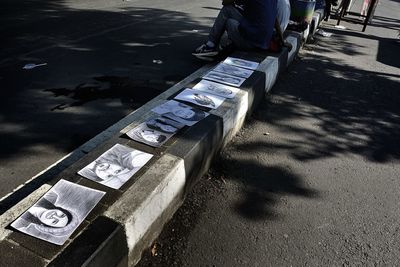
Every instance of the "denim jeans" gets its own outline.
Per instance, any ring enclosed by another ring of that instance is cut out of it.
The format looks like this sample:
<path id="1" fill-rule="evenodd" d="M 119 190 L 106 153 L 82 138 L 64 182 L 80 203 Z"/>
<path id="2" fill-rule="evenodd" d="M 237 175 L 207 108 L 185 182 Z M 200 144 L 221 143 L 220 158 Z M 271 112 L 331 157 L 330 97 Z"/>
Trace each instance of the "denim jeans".
<path id="1" fill-rule="evenodd" d="M 220 40 L 225 31 L 227 32 L 228 38 L 238 49 L 249 50 L 255 48 L 251 43 L 242 37 L 239 31 L 239 27 L 240 21 L 243 17 L 239 10 L 232 5 L 225 5 L 220 11 L 215 21 L 213 26 L 210 31 L 208 39 L 210 41 L 217 45 L 220 43 Z"/>

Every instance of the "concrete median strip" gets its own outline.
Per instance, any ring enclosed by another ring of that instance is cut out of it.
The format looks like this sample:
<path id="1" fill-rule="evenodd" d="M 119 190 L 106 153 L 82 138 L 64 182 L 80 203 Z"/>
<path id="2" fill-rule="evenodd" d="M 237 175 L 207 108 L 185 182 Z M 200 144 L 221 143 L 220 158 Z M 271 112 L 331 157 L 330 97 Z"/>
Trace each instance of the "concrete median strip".
<path id="1" fill-rule="evenodd" d="M 241 128 L 247 116 L 251 114 L 265 93 L 271 90 L 280 72 L 292 62 L 300 47 L 301 34 L 290 33 L 286 40 L 294 46 L 290 52 L 285 48 L 280 54 L 274 54 L 237 52 L 230 56 L 260 62 L 259 68 L 240 87 L 241 91 L 233 98 L 225 100 L 221 106 L 214 110 L 209 111 L 210 115 L 191 127 L 186 127 L 159 149 L 148 148 L 125 137 L 125 133 L 154 114 L 150 110 L 172 98 L 186 87 L 192 88 L 214 65 L 205 66 L 126 117 L 76 150 L 74 155 L 80 155 L 69 166 L 56 175 L 52 179 L 1 215 L 0 220 L 0 255 L 7 255 L 1 261 L 3 266 L 16 266 L 15 257 L 9 256 L 9 250 L 18 250 L 19 255 L 17 263 L 24 266 L 34 262 L 40 265 L 61 266 L 67 265 L 104 266 L 131 266 L 138 262 L 144 249 L 150 245 L 183 202 L 186 194 L 202 175 L 206 173 L 213 159 Z M 8 225 L 60 179 L 64 179 L 99 190 L 106 191 L 106 196 L 63 246 L 56 246 L 8 229 Z M 76 174 L 77 171 L 116 143 L 119 143 L 154 154 L 154 158 L 128 182 L 117 191 L 83 178 Z"/>

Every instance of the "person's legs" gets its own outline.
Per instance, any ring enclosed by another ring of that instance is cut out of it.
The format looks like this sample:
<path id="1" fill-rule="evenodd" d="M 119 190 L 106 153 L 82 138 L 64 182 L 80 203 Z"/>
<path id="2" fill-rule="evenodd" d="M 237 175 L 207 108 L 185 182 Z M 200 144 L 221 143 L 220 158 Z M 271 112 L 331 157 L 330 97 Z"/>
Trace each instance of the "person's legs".
<path id="1" fill-rule="evenodd" d="M 234 19 L 228 19 L 226 23 L 226 28 L 229 40 L 231 40 L 235 47 L 239 49 L 245 50 L 249 50 L 254 48 L 254 46 L 245 39 L 242 36 L 239 31 L 239 21 L 238 21 Z"/>
<path id="2" fill-rule="evenodd" d="M 241 13 L 232 5 L 225 5 L 220 11 L 215 21 L 213 26 L 210 31 L 207 42 L 203 44 L 195 50 L 192 54 L 198 57 L 202 57 L 205 56 L 210 57 L 218 55 L 218 46 L 220 42 L 222 36 L 227 29 L 227 20 L 235 20 L 238 24 L 242 17 Z"/>
<path id="3" fill-rule="evenodd" d="M 210 31 L 209 35 L 208 40 L 212 42 L 216 45 L 218 45 L 220 41 L 221 37 L 225 31 L 227 27 L 227 21 L 228 19 L 233 20 L 235 20 L 239 22 L 242 18 L 242 14 L 232 5 L 226 5 L 221 9 L 215 21 L 213 26 Z"/>

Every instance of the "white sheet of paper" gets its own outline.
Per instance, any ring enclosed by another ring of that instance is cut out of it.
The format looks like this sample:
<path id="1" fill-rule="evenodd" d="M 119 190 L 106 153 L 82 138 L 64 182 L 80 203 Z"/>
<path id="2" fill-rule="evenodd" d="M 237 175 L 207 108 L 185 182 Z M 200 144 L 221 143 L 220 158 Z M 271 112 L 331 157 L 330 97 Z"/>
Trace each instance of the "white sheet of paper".
<path id="1" fill-rule="evenodd" d="M 254 71 L 247 69 L 224 63 L 220 63 L 212 70 L 219 72 L 220 72 L 231 75 L 244 78 L 248 78 L 252 75 Z"/>
<path id="2" fill-rule="evenodd" d="M 193 89 L 203 91 L 212 94 L 227 98 L 233 98 L 240 90 L 240 89 L 230 86 L 206 80 L 202 80 L 194 86 Z"/>
<path id="3" fill-rule="evenodd" d="M 209 115 L 208 113 L 198 109 L 189 106 L 183 103 L 173 100 L 169 100 L 169 101 L 152 109 L 152 111 L 158 114 L 176 121 L 186 125 L 191 126 L 203 119 Z"/>
<path id="4" fill-rule="evenodd" d="M 255 70 L 258 68 L 259 64 L 259 63 L 252 61 L 245 60 L 237 58 L 231 57 L 229 57 L 225 59 L 223 63 L 229 64 L 232 65 L 243 68 L 246 68 L 251 70 Z"/>
<path id="5" fill-rule="evenodd" d="M 214 109 L 218 108 L 223 102 L 225 98 L 207 93 L 202 91 L 190 89 L 185 89 L 185 90 L 178 94 L 175 98 L 176 99 L 189 102 L 201 106 Z"/>
<path id="6" fill-rule="evenodd" d="M 57 245 L 63 245 L 65 242 L 82 222 L 90 212 L 98 203 L 106 192 L 93 189 L 83 186 L 61 179 L 42 197 L 16 220 L 10 225 L 15 229 L 32 236 Z"/>
<path id="7" fill-rule="evenodd" d="M 120 144 L 116 144 L 104 153 L 94 161 L 77 173 L 86 178 L 117 190 L 148 162 L 153 156 L 153 155 Z"/>
<path id="8" fill-rule="evenodd" d="M 242 84 L 246 79 L 245 78 L 237 77 L 219 72 L 214 71 L 210 71 L 204 76 L 202 77 L 205 79 L 215 81 L 221 83 L 238 87 L 240 87 Z"/>

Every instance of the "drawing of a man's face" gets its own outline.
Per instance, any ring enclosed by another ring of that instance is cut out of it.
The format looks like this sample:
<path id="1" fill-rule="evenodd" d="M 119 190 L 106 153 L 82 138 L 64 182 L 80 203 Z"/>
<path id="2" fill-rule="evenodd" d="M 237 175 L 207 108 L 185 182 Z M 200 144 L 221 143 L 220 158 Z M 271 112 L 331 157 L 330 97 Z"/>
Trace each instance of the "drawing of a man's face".
<path id="1" fill-rule="evenodd" d="M 192 110 L 187 108 L 179 108 L 181 109 L 177 109 L 173 110 L 173 113 L 174 115 L 184 119 L 188 119 L 192 118 L 195 114 L 196 113 Z"/>
<path id="2" fill-rule="evenodd" d="M 62 211 L 58 209 L 48 209 L 50 210 L 46 210 L 40 215 L 39 220 L 44 224 L 53 227 L 60 228 L 65 227 L 68 223 L 68 216 Z"/>
<path id="3" fill-rule="evenodd" d="M 117 164 L 111 163 L 104 162 L 100 163 L 96 166 L 95 171 L 96 175 L 103 180 L 108 180 L 113 178 L 116 176 L 122 175 L 130 171 L 129 170 L 129 169 L 123 167 Z"/>

